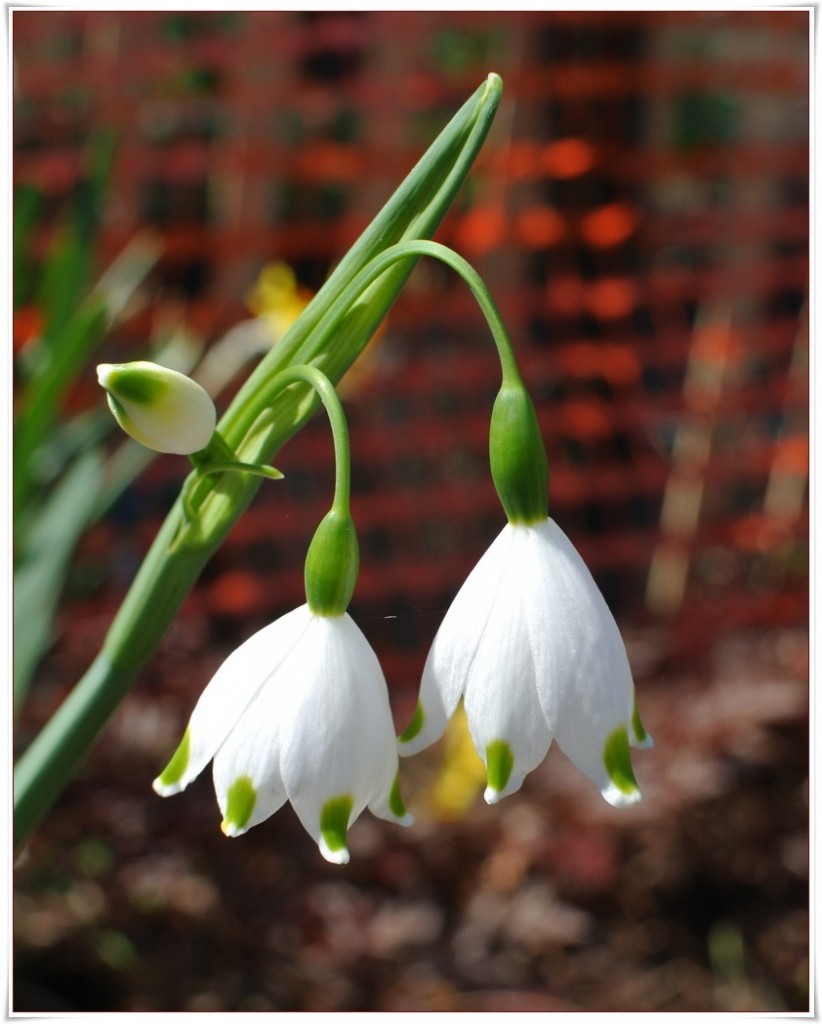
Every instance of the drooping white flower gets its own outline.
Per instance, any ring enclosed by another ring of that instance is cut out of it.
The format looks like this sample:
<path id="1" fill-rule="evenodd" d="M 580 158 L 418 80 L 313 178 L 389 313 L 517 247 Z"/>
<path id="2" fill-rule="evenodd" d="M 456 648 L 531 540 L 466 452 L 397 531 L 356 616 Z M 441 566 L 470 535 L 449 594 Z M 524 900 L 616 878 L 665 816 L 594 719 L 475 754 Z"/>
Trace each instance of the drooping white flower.
<path id="1" fill-rule="evenodd" d="M 553 519 L 547 518 L 530 525 L 506 525 L 473 570 L 456 597 L 435 638 L 424 669 L 417 710 L 409 727 L 399 739 L 400 754 L 411 755 L 439 739 L 462 697 L 473 743 L 487 768 L 486 802 L 493 803 L 519 789 L 525 776 L 544 759 L 553 738 L 573 763 L 598 787 L 608 802 L 619 807 L 641 799 L 630 761 L 629 746 L 650 746 L 652 741 L 645 732 L 636 711 L 633 682 L 622 638 L 606 603 L 579 554 Z"/>
<path id="2" fill-rule="evenodd" d="M 337 864 L 349 861 L 345 832 L 366 806 L 377 816 L 403 824 L 411 824 L 400 797 L 397 782 L 398 760 L 385 679 L 373 650 L 348 614 L 316 615 L 306 603 L 253 635 L 227 658 L 200 697 L 179 748 L 153 786 L 162 797 L 182 791 L 213 758 L 214 783 L 226 835 L 237 836 L 262 822 L 289 800 L 326 859 Z"/>
<path id="3" fill-rule="evenodd" d="M 106 392 L 110 409 L 122 429 L 141 444 L 158 452 L 187 455 L 200 451 L 208 445 L 216 427 L 216 411 L 212 399 L 202 387 L 186 375 L 148 361 L 137 361 L 123 364 L 101 364 L 97 366 L 98 381 Z"/>

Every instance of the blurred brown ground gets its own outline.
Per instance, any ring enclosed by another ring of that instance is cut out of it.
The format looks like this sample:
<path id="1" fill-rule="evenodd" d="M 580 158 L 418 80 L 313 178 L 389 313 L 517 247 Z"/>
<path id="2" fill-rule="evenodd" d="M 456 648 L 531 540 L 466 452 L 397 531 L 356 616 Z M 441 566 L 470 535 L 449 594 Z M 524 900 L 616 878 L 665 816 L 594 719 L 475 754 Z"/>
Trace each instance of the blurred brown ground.
<path id="1" fill-rule="evenodd" d="M 350 866 L 327 866 L 288 808 L 235 842 L 222 837 L 210 782 L 205 776 L 183 796 L 162 802 L 150 790 L 205 682 L 234 645 L 302 599 L 302 557 L 332 491 L 333 457 L 325 423 L 313 422 L 277 459 L 287 479 L 265 487 L 206 571 L 162 649 L 144 671 L 82 772 L 33 839 L 16 873 L 14 1010 L 800 1010 L 808 1007 L 808 523 L 807 519 L 808 15 L 805 11 L 663 14 L 18 12 L 14 12 L 15 182 L 37 182 L 56 214 L 83 176 L 83 147 L 93 131 L 112 126 L 122 134 L 98 252 L 101 268 L 140 227 L 152 226 L 165 245 L 145 309 L 106 344 L 105 358 L 136 358 L 160 324 L 180 320 L 210 343 L 249 314 L 245 299 L 266 263 L 287 260 L 303 286 L 314 290 L 450 115 L 491 69 L 505 79 L 504 103 L 476 169 L 439 235 L 478 266 L 505 316 L 538 409 L 552 465 L 552 512 L 587 560 L 624 632 L 654 750 L 634 757 L 645 801 L 630 811 L 611 810 L 554 750 L 517 795 L 489 809 L 447 743 L 402 764 L 405 793 L 418 825 L 406 832 L 364 817 L 352 828 Z M 354 513 L 360 530 L 362 573 L 352 612 L 382 658 L 399 729 L 409 720 L 427 647 L 459 583 L 503 523 L 486 468 L 487 424 L 498 372 L 484 325 L 465 290 L 439 267 L 421 265 L 346 391 L 354 458 Z M 16 731 L 21 750 L 89 663 L 185 471 L 178 460 L 160 458 L 82 543 L 60 612 L 58 634 Z M 71 402 L 98 402 L 92 368 Z"/>

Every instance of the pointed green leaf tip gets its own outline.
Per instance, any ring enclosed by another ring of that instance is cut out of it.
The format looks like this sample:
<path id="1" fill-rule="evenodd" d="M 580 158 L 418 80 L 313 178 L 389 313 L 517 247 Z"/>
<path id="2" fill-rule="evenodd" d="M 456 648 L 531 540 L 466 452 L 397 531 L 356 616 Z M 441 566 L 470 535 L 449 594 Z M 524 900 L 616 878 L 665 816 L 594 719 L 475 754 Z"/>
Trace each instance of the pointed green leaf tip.
<path id="1" fill-rule="evenodd" d="M 256 792 L 250 778 L 246 776 L 239 776 L 228 790 L 225 816 L 220 828 L 227 836 L 235 836 L 244 831 L 252 815 L 256 801 Z"/>
<path id="2" fill-rule="evenodd" d="M 167 765 L 158 778 L 158 782 L 164 787 L 173 787 L 180 781 L 188 765 L 190 752 L 190 730 L 187 728 L 178 747 Z"/>
<path id="3" fill-rule="evenodd" d="M 417 736 L 422 729 L 424 722 L 424 713 L 421 703 L 418 702 L 412 719 L 405 731 L 400 735 L 399 740 L 402 743 L 409 742 Z"/>
<path id="4" fill-rule="evenodd" d="M 486 768 L 488 789 L 495 793 L 501 793 L 509 781 L 513 767 L 514 759 L 510 746 L 506 741 L 498 740 L 489 744 L 486 749 Z"/>
<path id="5" fill-rule="evenodd" d="M 628 736 L 625 726 L 618 726 L 608 737 L 604 746 L 603 759 L 607 773 L 616 788 L 621 792 L 627 795 L 632 795 L 638 792 L 639 787 L 633 772 L 630 756 Z"/>
<path id="6" fill-rule="evenodd" d="M 347 795 L 342 795 L 331 799 L 324 804 L 321 813 L 320 830 L 327 852 L 333 855 L 343 854 L 347 849 L 347 842 L 346 842 L 348 823 L 353 805 L 353 799 Z"/>

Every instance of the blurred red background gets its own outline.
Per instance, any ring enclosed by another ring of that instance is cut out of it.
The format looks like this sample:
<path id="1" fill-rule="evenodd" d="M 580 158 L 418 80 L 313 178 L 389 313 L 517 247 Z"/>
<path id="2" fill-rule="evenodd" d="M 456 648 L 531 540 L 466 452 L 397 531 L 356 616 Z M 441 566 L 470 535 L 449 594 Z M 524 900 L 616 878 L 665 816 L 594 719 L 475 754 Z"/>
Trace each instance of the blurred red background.
<path id="1" fill-rule="evenodd" d="M 305 290 L 315 289 L 457 107 L 492 69 L 505 79 L 503 103 L 477 165 L 437 237 L 465 255 L 483 275 L 507 322 L 551 458 L 551 511 L 586 559 L 625 634 L 645 721 L 658 746 L 634 758 L 646 801 L 621 814 L 601 804 L 555 750 L 517 796 L 487 809 L 455 743 L 402 764 L 406 794 L 419 826 L 407 833 L 362 818 L 351 832 L 352 865 L 326 866 L 288 809 L 233 843 L 223 839 L 208 779 L 173 801 L 158 801 L 150 789 L 204 684 L 232 647 L 302 599 L 302 558 L 333 491 L 333 452 L 326 424 L 315 420 L 276 459 L 286 480 L 265 486 L 207 569 L 161 650 L 144 671 L 82 772 L 33 839 L 17 872 L 15 1010 L 771 1010 L 807 1008 L 808 350 L 808 13 L 100 12 L 14 12 L 14 184 L 35 183 L 47 197 L 42 246 L 86 173 L 88 139 L 111 128 L 119 141 L 95 256 L 102 270 L 137 231 L 150 228 L 162 246 L 141 310 L 105 341 L 105 359 L 135 359 L 169 323 L 184 325 L 209 347 L 250 315 L 248 298 L 266 265 L 285 260 Z M 354 508 L 363 564 L 352 612 L 377 650 L 388 678 L 398 730 L 408 724 L 427 647 L 461 581 L 504 522 L 487 470 L 487 424 L 500 371 L 483 321 L 465 287 L 443 268 L 423 262 L 343 389 L 352 435 Z M 89 663 L 186 470 L 180 459 L 158 458 L 81 543 L 58 616 L 58 631 L 16 732 L 21 749 Z M 79 407 L 100 401 L 92 367 L 69 400 Z M 25 306 L 14 322 L 24 336 L 37 312 Z"/>

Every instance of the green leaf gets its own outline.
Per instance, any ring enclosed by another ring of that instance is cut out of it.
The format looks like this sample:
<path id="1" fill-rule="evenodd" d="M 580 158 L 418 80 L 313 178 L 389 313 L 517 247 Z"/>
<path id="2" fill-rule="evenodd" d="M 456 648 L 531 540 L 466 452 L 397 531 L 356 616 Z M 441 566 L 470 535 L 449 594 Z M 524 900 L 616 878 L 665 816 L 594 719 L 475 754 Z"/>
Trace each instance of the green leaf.
<path id="1" fill-rule="evenodd" d="M 57 241 L 52 247 L 43 267 L 40 295 L 40 304 L 44 314 L 45 326 L 43 342 L 46 347 L 54 347 L 89 286 L 92 273 L 95 237 L 100 225 L 103 199 L 110 180 L 116 148 L 116 138 L 111 132 L 102 132 L 92 138 L 87 159 L 88 171 L 86 179 L 80 182 L 72 199 L 67 220 Z"/>
<path id="2" fill-rule="evenodd" d="M 30 246 L 34 230 L 37 224 L 42 203 L 42 195 L 38 189 L 31 185 L 22 185 L 14 190 L 13 209 L 13 281 L 14 299 L 13 304 L 15 309 L 31 300 L 34 288 L 34 276 L 30 262 Z"/>
<path id="3" fill-rule="evenodd" d="M 70 320 L 48 362 L 31 382 L 21 398 L 21 410 L 14 432 L 14 517 L 20 514 L 32 496 L 32 459 L 37 448 L 57 421 L 62 399 L 90 353 L 102 341 L 107 325 L 107 312 L 104 303 L 98 299 L 84 304 Z"/>
<path id="4" fill-rule="evenodd" d="M 14 704 L 17 709 L 28 690 L 33 673 L 51 638 L 53 617 L 71 557 L 77 542 L 88 523 L 97 500 L 102 480 L 103 459 L 100 452 L 93 450 L 85 454 L 72 464 L 30 527 L 26 552 L 14 575 Z"/>

